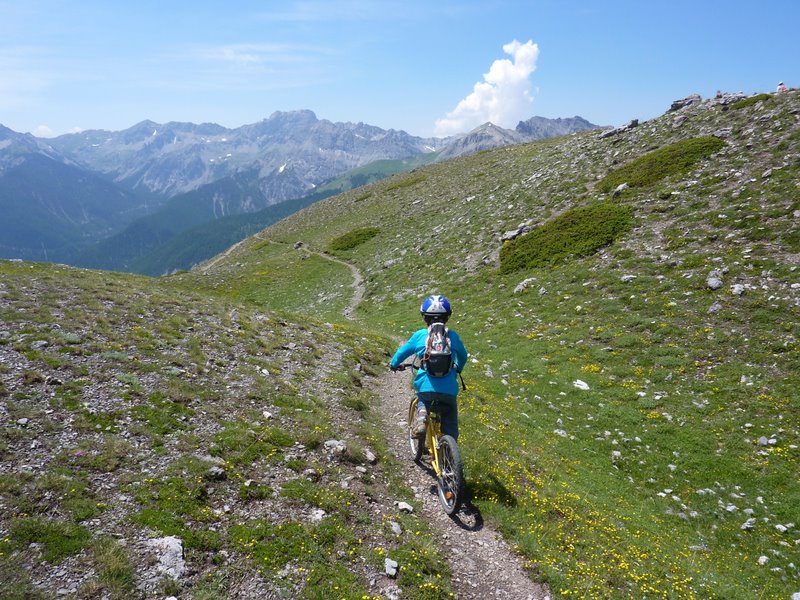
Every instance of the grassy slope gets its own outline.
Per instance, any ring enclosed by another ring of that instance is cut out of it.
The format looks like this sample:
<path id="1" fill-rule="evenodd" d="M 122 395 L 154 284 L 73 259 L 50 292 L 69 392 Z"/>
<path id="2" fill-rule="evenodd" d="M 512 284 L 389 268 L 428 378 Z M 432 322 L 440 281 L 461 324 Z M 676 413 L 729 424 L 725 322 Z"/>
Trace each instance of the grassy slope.
<path id="1" fill-rule="evenodd" d="M 246 597 L 347 598 L 374 597 L 387 550 L 404 565 L 396 581 L 408 598 L 447 598 L 450 578 L 424 520 L 392 507 L 395 498 L 413 502 L 413 493 L 399 482 L 370 412 L 371 399 L 363 378 L 381 372 L 386 341 L 348 327 L 304 319 L 300 323 L 281 313 L 175 288 L 168 277 L 160 280 L 53 265 L 0 261 L 0 598 L 45 598 L 75 582 L 71 595 L 83 598 L 137 598 L 178 595 L 196 598 Z M 182 539 L 188 569 L 178 584 L 159 573 L 146 539 L 173 534 Z M 325 440 L 343 440 L 347 448 L 338 460 L 325 449 Z M 390 521 L 402 523 L 403 536 L 391 532 Z M 379 456 L 377 464 L 369 464 L 367 449 Z"/>
<path id="2" fill-rule="evenodd" d="M 800 486 L 797 481 L 800 410 L 797 391 L 800 370 L 797 271 L 800 248 L 795 216 L 800 207 L 800 131 L 797 124 L 799 97 L 794 92 L 730 110 L 707 104 L 663 117 L 618 136 L 604 138 L 597 132 L 487 152 L 419 170 L 326 200 L 271 227 L 257 239 L 249 240 L 206 275 L 187 274 L 184 284 L 334 320 L 347 300 L 347 270 L 291 249 L 296 240 L 323 251 L 331 240 L 362 227 L 378 227 L 381 233 L 339 256 L 360 267 L 368 290 L 357 316 L 369 329 L 386 334 L 407 334 L 418 325 L 416 310 L 421 298 L 434 291 L 448 295 L 456 306 L 452 325 L 461 332 L 474 358 L 466 373 L 470 389 L 462 396 L 463 446 L 471 488 L 480 509 L 514 541 L 522 555 L 565 597 L 785 598 L 799 588 Z M 634 231 L 597 254 L 552 266 L 500 275 L 497 264 L 501 233 L 525 223 L 544 224 L 567 209 L 611 198 L 593 185 L 623 164 L 681 140 L 711 135 L 729 126 L 725 148 L 683 171 L 622 193 L 615 201 L 634 210 Z M 723 271 L 724 288 L 712 292 L 705 283 L 711 270 Z M 530 279 L 526 292 L 513 292 L 524 279 Z M 732 292 L 733 283 L 745 286 L 742 296 Z M 589 391 L 574 386 L 578 379 L 588 384 Z M 753 529 L 741 529 L 752 515 Z"/>

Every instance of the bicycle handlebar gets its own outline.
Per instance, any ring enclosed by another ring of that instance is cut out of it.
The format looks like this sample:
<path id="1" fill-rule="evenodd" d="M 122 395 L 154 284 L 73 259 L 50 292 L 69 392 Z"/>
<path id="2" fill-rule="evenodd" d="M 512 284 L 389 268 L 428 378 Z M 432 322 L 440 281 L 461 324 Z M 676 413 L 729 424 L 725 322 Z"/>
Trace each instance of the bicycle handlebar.
<path id="1" fill-rule="evenodd" d="M 414 370 L 418 370 L 422 367 L 420 365 L 413 363 L 402 363 L 393 371 L 404 371 L 409 368 Z M 457 372 L 457 375 L 461 382 L 462 391 L 466 391 L 467 388 L 464 381 L 463 377 L 460 372 Z"/>

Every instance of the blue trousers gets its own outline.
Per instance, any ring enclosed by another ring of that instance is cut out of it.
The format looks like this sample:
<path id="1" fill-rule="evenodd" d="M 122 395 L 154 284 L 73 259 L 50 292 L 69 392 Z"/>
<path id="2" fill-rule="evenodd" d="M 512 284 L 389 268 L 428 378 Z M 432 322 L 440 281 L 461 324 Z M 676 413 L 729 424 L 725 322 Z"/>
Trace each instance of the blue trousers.
<path id="1" fill-rule="evenodd" d="M 425 408 L 429 412 L 437 412 L 441 418 L 441 427 L 443 434 L 449 435 L 457 440 L 459 431 L 458 426 L 458 416 L 457 397 L 452 395 L 435 392 L 418 392 L 417 397 L 417 409 Z"/>

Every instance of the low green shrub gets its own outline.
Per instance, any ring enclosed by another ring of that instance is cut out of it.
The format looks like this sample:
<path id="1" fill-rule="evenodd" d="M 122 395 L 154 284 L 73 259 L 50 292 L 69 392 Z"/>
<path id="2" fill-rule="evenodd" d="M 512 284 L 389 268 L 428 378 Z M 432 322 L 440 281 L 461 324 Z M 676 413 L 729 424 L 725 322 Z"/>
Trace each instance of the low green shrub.
<path id="1" fill-rule="evenodd" d="M 506 243 L 500 251 L 501 273 L 508 273 L 520 270 L 548 266 L 572 257 L 586 256 L 607 245 L 631 229 L 633 225 L 632 209 L 609 202 L 603 202 L 569 210 L 554 219 L 526 234 Z"/>
<path id="2" fill-rule="evenodd" d="M 363 227 L 352 231 L 330 241 L 328 246 L 328 250 L 333 253 L 349 250 L 354 248 L 368 241 L 377 235 L 381 230 L 376 227 Z"/>
<path id="3" fill-rule="evenodd" d="M 427 175 L 416 175 L 418 176 L 404 178 L 399 181 L 392 183 L 388 185 L 385 191 L 387 192 L 412 186 L 423 182 L 427 180 Z"/>
<path id="4" fill-rule="evenodd" d="M 718 151 L 726 144 L 722 139 L 712 136 L 686 139 L 650 152 L 632 161 L 610 173 L 598 183 L 597 188 L 601 191 L 610 192 L 621 184 L 626 183 L 632 187 L 644 187 L 655 183 L 667 177 L 685 173 L 692 165 Z"/>
<path id="5" fill-rule="evenodd" d="M 51 563 L 58 563 L 67 557 L 78 553 L 87 545 L 91 536 L 90 532 L 84 527 L 70 523 L 39 518 L 21 518 L 11 522 L 8 537 L 15 548 L 22 549 L 33 543 L 42 544 L 42 558 Z"/>
<path id="6" fill-rule="evenodd" d="M 748 107 L 753 105 L 759 102 L 769 100 L 771 97 L 771 95 L 767 93 L 762 93 L 742 99 L 729 105 L 729 109 L 740 109 Z"/>

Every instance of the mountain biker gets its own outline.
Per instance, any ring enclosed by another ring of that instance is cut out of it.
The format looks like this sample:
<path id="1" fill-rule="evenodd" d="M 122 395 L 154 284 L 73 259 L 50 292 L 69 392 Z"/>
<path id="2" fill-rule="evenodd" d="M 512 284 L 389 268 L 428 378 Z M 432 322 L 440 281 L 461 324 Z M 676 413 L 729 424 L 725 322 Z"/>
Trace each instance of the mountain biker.
<path id="1" fill-rule="evenodd" d="M 459 387 L 457 378 L 466 364 L 468 353 L 459 335 L 454 330 L 447 330 L 454 364 L 444 376 L 431 376 L 424 367 L 418 369 L 413 384 L 417 394 L 417 418 L 414 433 L 417 437 L 424 437 L 428 412 L 432 402 L 436 400 L 436 409 L 441 418 L 441 428 L 443 433 L 458 439 L 458 421 L 457 398 Z M 446 323 L 452 313 L 449 301 L 442 295 L 431 295 L 422 302 L 420 312 L 427 326 L 414 332 L 406 343 L 399 347 L 390 361 L 391 370 L 395 372 L 404 360 L 414 354 L 421 361 L 425 358 L 429 328 L 434 322 Z"/>

